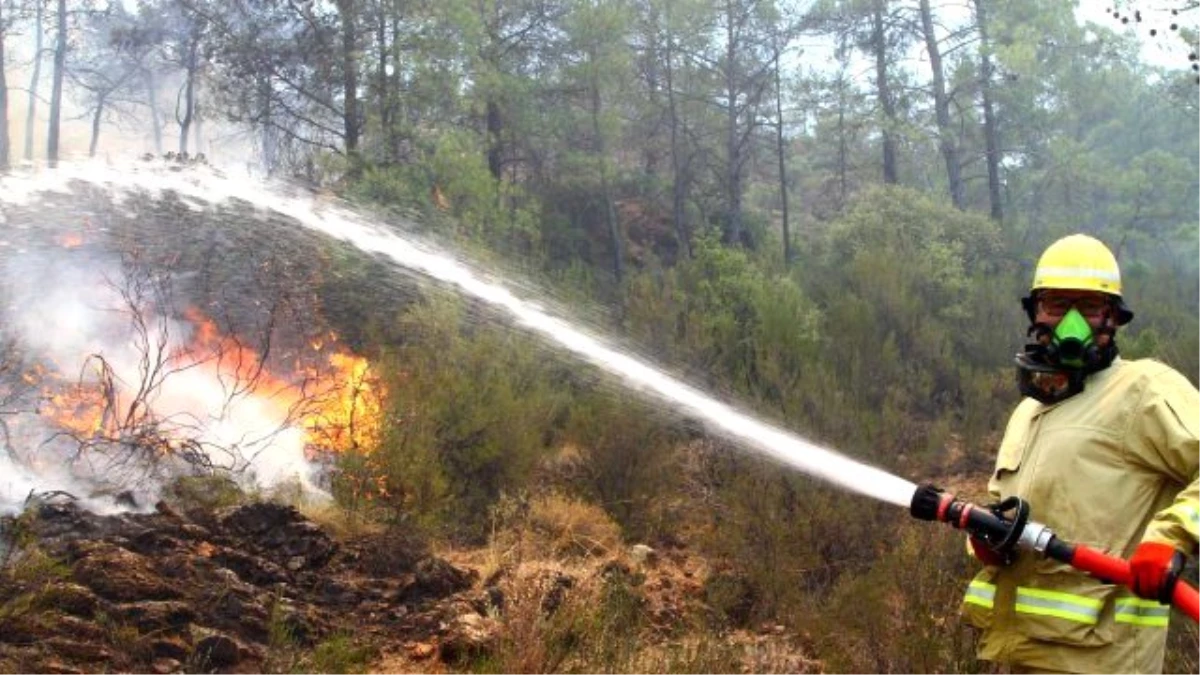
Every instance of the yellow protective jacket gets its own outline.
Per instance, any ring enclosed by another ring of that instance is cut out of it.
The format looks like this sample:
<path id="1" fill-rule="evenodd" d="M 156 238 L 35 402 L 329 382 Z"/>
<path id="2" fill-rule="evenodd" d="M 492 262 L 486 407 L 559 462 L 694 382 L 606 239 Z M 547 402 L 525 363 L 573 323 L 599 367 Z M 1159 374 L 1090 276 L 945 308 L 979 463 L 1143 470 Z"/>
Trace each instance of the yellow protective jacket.
<path id="1" fill-rule="evenodd" d="M 1163 541 L 1191 554 L 1197 547 L 1200 401 L 1196 388 L 1179 373 L 1154 360 L 1116 361 L 1108 368 L 1088 377 L 1083 392 L 1050 406 L 1024 398 L 1010 418 L 988 489 L 996 500 L 1016 495 L 1031 503 L 1031 519 L 1044 524 L 1065 541 L 1083 544 L 1127 559 L 1143 540 Z M 978 654 L 982 659 L 1067 672 L 1161 673 L 1169 607 L 1135 597 L 1127 588 L 1101 582 L 1066 565 L 1023 551 L 1016 562 L 1006 567 L 986 567 L 970 583 L 963 605 L 967 620 L 982 630 Z"/>

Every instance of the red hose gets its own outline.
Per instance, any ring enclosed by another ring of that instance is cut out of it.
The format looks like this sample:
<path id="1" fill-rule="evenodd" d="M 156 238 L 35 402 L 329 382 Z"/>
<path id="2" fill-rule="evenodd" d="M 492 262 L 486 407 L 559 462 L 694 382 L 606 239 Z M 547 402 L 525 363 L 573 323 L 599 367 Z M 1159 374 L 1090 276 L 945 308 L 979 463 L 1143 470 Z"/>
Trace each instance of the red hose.
<path id="1" fill-rule="evenodd" d="M 1131 575 L 1128 562 L 1118 557 L 1108 555 L 1083 545 L 1076 545 L 1074 555 L 1070 564 L 1074 567 L 1102 579 L 1128 586 L 1131 581 Z M 1172 597 L 1172 604 L 1195 621 L 1200 621 L 1200 595 L 1196 589 L 1179 580 L 1174 587 Z"/>

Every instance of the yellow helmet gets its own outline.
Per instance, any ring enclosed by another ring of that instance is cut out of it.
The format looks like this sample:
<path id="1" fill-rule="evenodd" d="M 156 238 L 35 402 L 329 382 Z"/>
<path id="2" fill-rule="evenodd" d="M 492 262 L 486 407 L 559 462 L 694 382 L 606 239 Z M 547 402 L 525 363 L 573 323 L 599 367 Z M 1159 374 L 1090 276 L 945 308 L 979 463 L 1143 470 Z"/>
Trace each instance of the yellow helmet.
<path id="1" fill-rule="evenodd" d="M 1117 323 L 1122 326 L 1132 320 L 1133 314 L 1122 301 L 1122 287 L 1120 271 L 1116 258 L 1104 243 L 1090 236 L 1082 234 L 1074 234 L 1059 239 L 1046 248 L 1039 260 L 1036 268 L 1029 298 L 1025 300 L 1026 309 L 1033 318 L 1033 298 L 1037 291 L 1047 289 L 1094 291 L 1114 296 L 1117 310 Z"/>
<path id="2" fill-rule="evenodd" d="M 1120 297 L 1122 291 L 1120 272 L 1116 259 L 1109 249 L 1100 241 L 1087 235 L 1076 234 L 1059 239 L 1048 247 L 1039 259 L 1031 290 L 1050 289 L 1097 291 Z"/>

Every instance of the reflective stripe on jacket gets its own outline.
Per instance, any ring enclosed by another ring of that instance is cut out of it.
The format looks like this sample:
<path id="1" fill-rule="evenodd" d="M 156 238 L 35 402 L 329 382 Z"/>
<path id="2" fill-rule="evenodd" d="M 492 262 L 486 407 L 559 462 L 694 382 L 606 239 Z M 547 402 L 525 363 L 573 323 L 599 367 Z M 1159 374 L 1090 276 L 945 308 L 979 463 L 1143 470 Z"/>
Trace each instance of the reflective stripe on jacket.
<path id="1" fill-rule="evenodd" d="M 1025 398 L 1011 416 L 988 487 L 996 501 L 1016 494 L 1030 502 L 1032 519 L 1045 524 L 1064 539 L 1128 558 L 1142 540 L 1162 541 L 1194 553 L 1197 541 L 1200 398 L 1195 387 L 1176 371 L 1153 360 L 1125 361 L 1118 358 L 1110 367 L 1089 377 L 1082 393 L 1055 405 L 1046 405 Z M 1039 668 L 1073 672 L 1161 672 L 1169 607 L 1135 597 L 1128 589 L 1096 580 L 1061 563 L 1024 551 L 1010 567 L 987 567 L 969 584 L 963 606 L 968 620 L 982 629 L 979 658 Z"/>
<path id="2" fill-rule="evenodd" d="M 1103 607 L 1103 602 L 1082 596 L 1017 586 L 1015 596 L 1014 613 L 1019 614 L 1053 616 L 1083 624 L 1096 625 L 1099 621 Z M 1153 600 L 1148 600 L 1131 596 L 1115 598 L 1113 619 L 1117 623 L 1164 627 L 1168 626 L 1170 607 Z M 963 602 L 989 609 L 994 607 L 996 585 L 976 578 L 970 584 Z"/>

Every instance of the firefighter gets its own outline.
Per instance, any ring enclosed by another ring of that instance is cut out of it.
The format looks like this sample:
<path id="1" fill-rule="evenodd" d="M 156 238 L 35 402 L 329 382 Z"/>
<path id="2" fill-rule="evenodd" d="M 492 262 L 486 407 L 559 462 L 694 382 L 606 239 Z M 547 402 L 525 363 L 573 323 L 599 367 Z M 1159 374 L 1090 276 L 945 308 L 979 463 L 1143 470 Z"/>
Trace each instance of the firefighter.
<path id="1" fill-rule="evenodd" d="M 985 568 L 971 581 L 963 605 L 967 620 L 981 629 L 978 656 L 1020 672 L 1090 672 L 1161 673 L 1170 608 L 1159 602 L 1178 576 L 1184 553 L 1196 553 L 1198 513 L 1198 391 L 1182 374 L 1153 359 L 1123 360 L 1117 356 L 1116 332 L 1135 316 L 1123 300 L 1119 267 L 1110 249 L 1093 237 L 1077 234 L 1053 242 L 1039 259 L 1030 293 L 1021 301 L 1030 321 L 1031 342 L 1016 358 L 1019 388 L 1024 397 L 1010 417 L 988 486 L 995 500 L 1017 495 L 1032 504 L 1031 518 L 1047 525 L 1059 536 L 1130 560 L 1133 589 L 1099 581 L 1053 559 L 1024 553 L 1008 560 L 973 538 L 968 543 Z"/>

